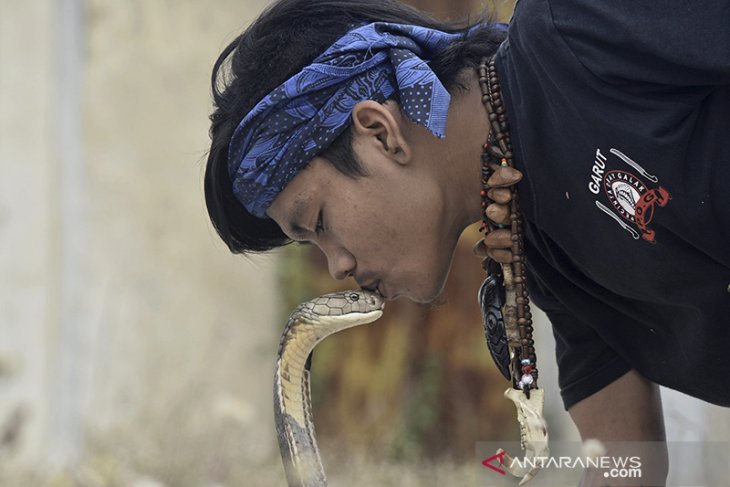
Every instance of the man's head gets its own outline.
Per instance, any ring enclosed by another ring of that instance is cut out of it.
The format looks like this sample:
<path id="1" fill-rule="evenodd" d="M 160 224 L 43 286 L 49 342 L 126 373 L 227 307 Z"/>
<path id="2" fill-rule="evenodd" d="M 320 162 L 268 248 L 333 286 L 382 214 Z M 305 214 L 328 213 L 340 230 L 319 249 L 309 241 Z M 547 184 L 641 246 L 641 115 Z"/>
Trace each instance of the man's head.
<path id="1" fill-rule="evenodd" d="M 421 26 L 446 32 L 457 31 L 397 2 L 385 0 L 371 2 L 290 0 L 275 3 L 245 32 L 223 51 L 214 68 L 213 81 L 216 110 L 211 117 L 212 143 L 205 180 L 206 199 L 213 224 L 233 252 L 257 252 L 283 245 L 293 240 L 308 240 L 319 246 L 327 256 L 333 276 L 340 279 L 352 274 L 361 286 L 372 287 L 381 279 L 385 284 L 385 292 L 392 296 L 402 293 L 418 300 L 430 300 L 443 284 L 455 243 L 455 223 L 449 221 L 448 198 L 443 194 L 444 186 L 433 166 L 446 160 L 445 145 L 421 126 L 409 121 L 400 108 L 398 92 L 383 104 L 365 98 L 352 109 L 350 127 L 308 162 L 310 166 L 299 173 L 281 191 L 262 219 L 250 214 L 233 194 L 228 155 L 231 138 L 240 121 L 270 92 L 299 72 L 354 26 L 372 22 L 387 22 Z M 426 61 L 448 91 L 457 91 L 462 84 L 460 73 L 466 66 L 475 66 L 481 57 L 492 54 L 504 36 L 485 25 L 467 38 L 456 40 Z M 316 233 L 317 218 L 321 212 L 325 215 L 324 232 Z"/>

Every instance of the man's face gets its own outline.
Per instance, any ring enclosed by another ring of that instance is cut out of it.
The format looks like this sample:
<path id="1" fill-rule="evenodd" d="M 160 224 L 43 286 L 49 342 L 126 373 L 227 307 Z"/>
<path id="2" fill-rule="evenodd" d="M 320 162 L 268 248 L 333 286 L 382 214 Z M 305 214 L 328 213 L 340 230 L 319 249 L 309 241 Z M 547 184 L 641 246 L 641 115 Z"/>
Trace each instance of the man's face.
<path id="1" fill-rule="evenodd" d="M 299 241 L 308 241 L 318 246 L 326 256 L 331 274 L 336 280 L 353 276 L 361 287 L 378 290 L 389 300 L 403 295 L 417 302 L 433 301 L 442 291 L 461 229 L 446 214 L 442 184 L 422 165 L 398 163 L 373 145 L 355 143 L 353 147 L 368 176 L 352 178 L 341 173 L 325 159 L 317 157 L 287 185 L 277 197 L 267 213 L 291 239 Z M 322 226 L 318 229 L 320 217 Z"/>

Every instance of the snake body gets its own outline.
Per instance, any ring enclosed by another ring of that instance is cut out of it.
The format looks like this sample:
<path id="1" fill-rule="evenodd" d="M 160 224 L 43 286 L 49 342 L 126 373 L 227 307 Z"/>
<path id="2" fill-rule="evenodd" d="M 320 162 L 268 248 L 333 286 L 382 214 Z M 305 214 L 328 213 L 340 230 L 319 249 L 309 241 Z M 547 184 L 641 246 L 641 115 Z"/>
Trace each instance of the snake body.
<path id="1" fill-rule="evenodd" d="M 327 294 L 301 304 L 291 313 L 282 335 L 278 350 L 274 386 L 274 409 L 278 441 L 289 487 L 324 487 L 327 482 L 316 441 L 312 413 L 310 394 L 310 376 L 311 354 L 315 346 L 327 336 L 348 328 L 372 322 L 381 317 L 384 302 L 380 294 L 362 290 Z"/>

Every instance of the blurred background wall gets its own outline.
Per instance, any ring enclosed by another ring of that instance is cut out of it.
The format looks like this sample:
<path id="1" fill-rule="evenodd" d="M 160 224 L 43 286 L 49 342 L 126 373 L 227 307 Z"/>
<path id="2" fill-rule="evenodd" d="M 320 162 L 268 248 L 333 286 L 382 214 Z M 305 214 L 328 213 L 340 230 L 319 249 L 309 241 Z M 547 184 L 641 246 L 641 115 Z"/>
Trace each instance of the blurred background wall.
<path id="1" fill-rule="evenodd" d="M 144 474 L 172 485 L 200 485 L 199 479 L 215 480 L 222 452 L 231 452 L 231 468 L 269 460 L 276 444 L 270 424 L 270 379 L 261 369 L 271 363 L 277 313 L 276 258 L 235 258 L 225 250 L 207 221 L 201 187 L 208 128 L 210 70 L 219 50 L 264 7 L 264 2 L 159 0 L 129 1 L 83 0 L 0 2 L 0 162 L 3 174 L 0 193 L 1 284 L 0 293 L 0 458 L 3 473 L 10 475 L 10 465 L 52 470 L 79 465 L 67 471 L 74 481 L 93 485 L 95 475 L 127 486 Z M 257 412 L 266 411 L 266 422 Z"/>
<path id="2" fill-rule="evenodd" d="M 297 302 L 339 287 L 327 275 L 321 256 L 297 247 L 254 258 L 234 257 L 222 246 L 207 220 L 201 186 L 210 109 L 209 73 L 219 52 L 267 5 L 265 0 L 30 0 L 23 2 L 0 0 L 0 365 L 0 485 L 119 486 L 189 486 L 282 485 L 283 475 L 276 447 L 271 404 L 272 375 L 278 337 L 287 314 Z M 485 348 L 474 297 L 482 273 L 470 250 L 477 234 L 470 230 L 461 244 L 444 301 L 430 308 L 399 301 L 388 305 L 383 322 L 340 334 L 326 341 L 315 353 L 313 390 L 316 420 L 325 463 L 334 480 L 344 485 L 461 485 L 472 480 L 474 442 L 517 438 L 513 406 L 500 396 L 506 384 L 497 374 Z M 729 439 L 727 412 L 664 389 L 670 439 Z M 553 439 L 575 439 L 576 433 L 559 399 L 549 323 L 535 310 L 542 386 L 548 391 L 547 415 Z M 479 10 L 481 2 L 424 0 L 409 2 L 444 18 Z M 512 2 L 498 3 L 499 16 L 508 20 Z"/>

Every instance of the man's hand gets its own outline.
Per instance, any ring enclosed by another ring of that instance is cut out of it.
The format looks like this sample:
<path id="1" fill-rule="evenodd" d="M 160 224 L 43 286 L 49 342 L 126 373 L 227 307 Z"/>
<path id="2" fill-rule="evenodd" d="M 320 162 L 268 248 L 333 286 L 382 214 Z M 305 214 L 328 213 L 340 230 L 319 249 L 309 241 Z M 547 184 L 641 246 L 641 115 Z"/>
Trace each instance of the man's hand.
<path id="1" fill-rule="evenodd" d="M 493 171 L 487 182 L 488 189 L 487 196 L 495 202 L 486 207 L 487 217 L 495 224 L 504 224 L 510 226 L 510 211 L 509 204 L 512 198 L 511 187 L 519 182 L 523 176 L 521 172 L 511 167 L 504 167 L 494 164 L 489 165 Z M 497 262 L 505 264 L 512 262 L 512 253 L 511 228 L 497 229 L 487 234 L 484 240 L 487 255 Z"/>

